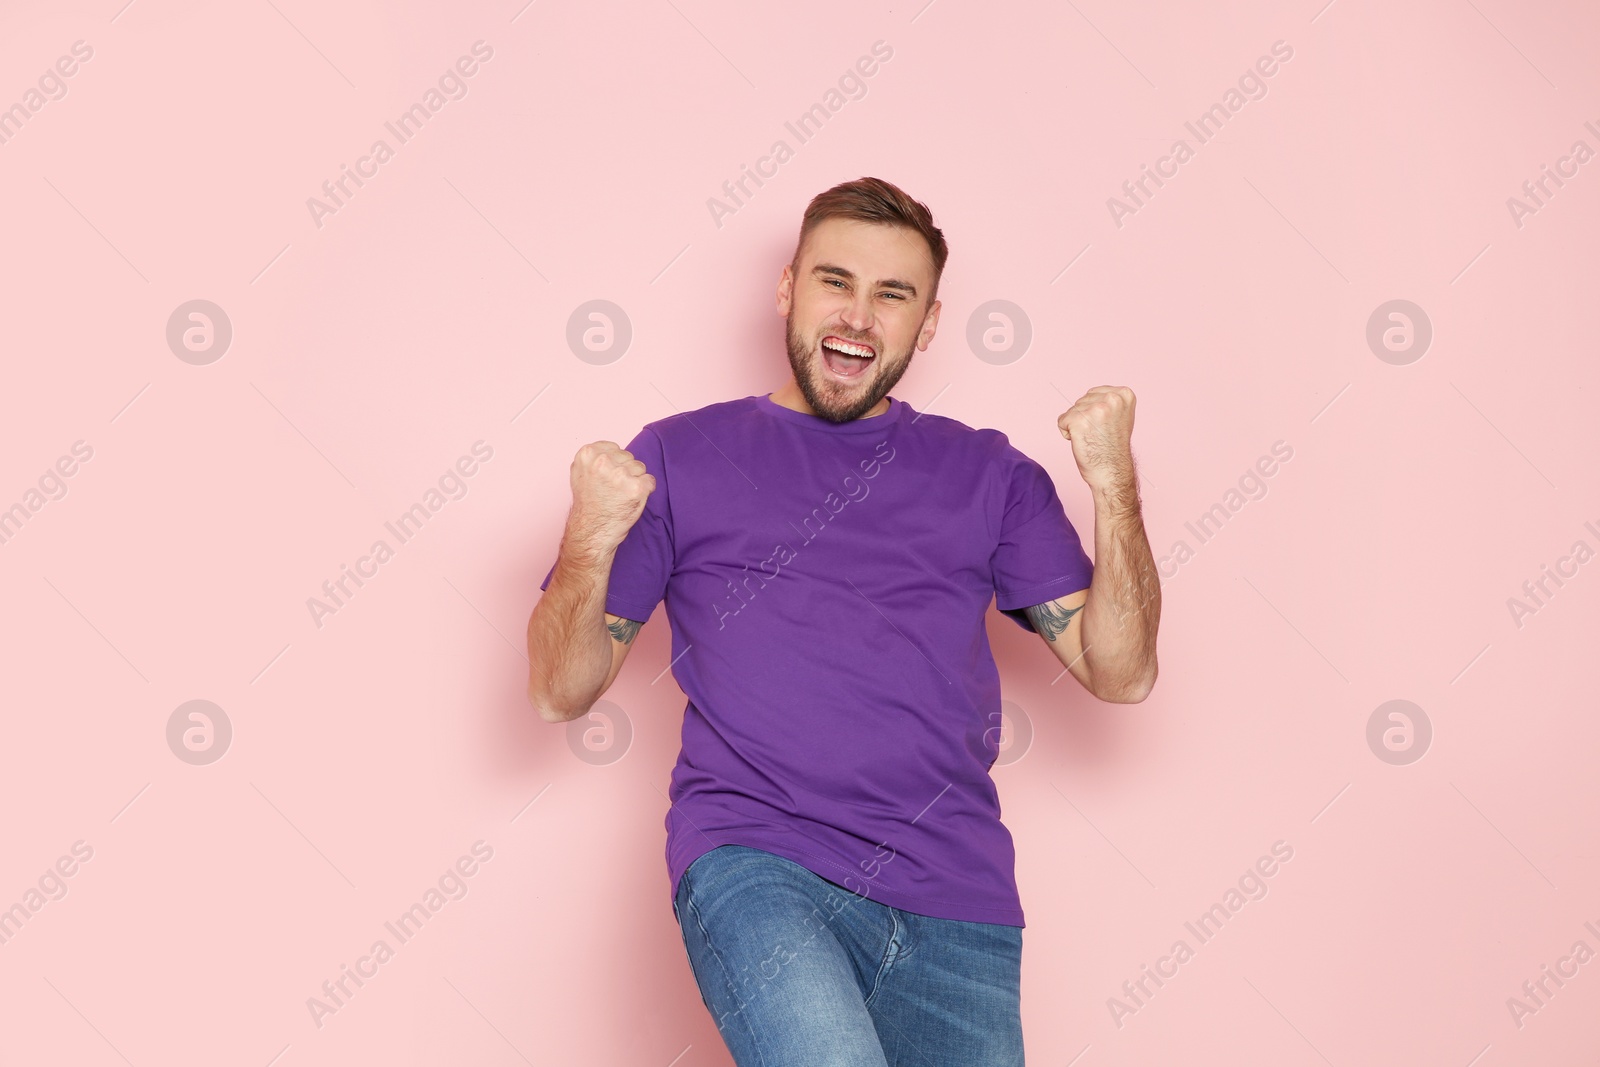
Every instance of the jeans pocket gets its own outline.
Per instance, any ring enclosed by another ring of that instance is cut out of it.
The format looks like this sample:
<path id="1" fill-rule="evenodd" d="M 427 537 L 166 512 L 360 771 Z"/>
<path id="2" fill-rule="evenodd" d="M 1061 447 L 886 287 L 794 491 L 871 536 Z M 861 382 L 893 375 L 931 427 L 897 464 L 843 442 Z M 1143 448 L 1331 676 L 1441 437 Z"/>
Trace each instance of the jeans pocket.
<path id="1" fill-rule="evenodd" d="M 732 877 L 752 868 L 758 868 L 775 860 L 772 854 L 752 847 L 734 844 L 725 844 L 713 847 L 690 863 L 682 875 L 679 892 L 686 898 L 697 897 L 704 900 L 706 895 Z"/>

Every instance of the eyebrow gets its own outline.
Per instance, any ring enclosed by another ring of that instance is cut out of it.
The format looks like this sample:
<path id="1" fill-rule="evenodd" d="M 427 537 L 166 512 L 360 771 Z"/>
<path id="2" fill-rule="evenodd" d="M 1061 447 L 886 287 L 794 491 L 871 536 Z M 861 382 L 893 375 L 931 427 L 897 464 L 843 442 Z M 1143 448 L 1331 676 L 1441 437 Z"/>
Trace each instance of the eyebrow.
<path id="1" fill-rule="evenodd" d="M 819 264 L 813 268 L 813 275 L 833 275 L 852 282 L 856 280 L 856 275 L 848 269 L 839 266 L 828 264 Z M 904 292 L 914 299 L 917 295 L 917 289 L 912 283 L 898 279 L 885 279 L 876 283 L 875 287 L 886 288 Z"/>

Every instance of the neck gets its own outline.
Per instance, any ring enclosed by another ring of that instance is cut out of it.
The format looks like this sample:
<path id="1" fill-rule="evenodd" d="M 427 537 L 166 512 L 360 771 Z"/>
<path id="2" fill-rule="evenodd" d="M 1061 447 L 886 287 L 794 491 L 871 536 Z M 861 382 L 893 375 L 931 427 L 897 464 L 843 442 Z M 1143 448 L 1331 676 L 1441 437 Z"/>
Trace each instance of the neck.
<path id="1" fill-rule="evenodd" d="M 816 411 L 809 405 L 795 380 L 792 378 L 780 388 L 769 394 L 772 401 L 780 406 L 806 414 L 817 415 Z M 885 397 L 859 418 L 875 417 L 886 413 L 890 407 L 889 398 Z"/>

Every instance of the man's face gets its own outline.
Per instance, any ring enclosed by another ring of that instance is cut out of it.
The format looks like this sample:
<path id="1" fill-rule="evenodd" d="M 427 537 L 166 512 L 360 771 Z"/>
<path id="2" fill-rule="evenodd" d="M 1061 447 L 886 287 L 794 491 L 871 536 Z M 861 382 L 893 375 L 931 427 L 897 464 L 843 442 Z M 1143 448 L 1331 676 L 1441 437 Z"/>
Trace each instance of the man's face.
<path id="1" fill-rule="evenodd" d="M 839 424 L 861 417 L 881 402 L 908 369 L 914 349 L 926 349 L 934 334 L 940 303 L 928 304 L 935 274 L 926 240 L 912 228 L 832 217 L 815 227 L 801 250 L 798 271 L 786 264 L 778 287 L 778 313 L 785 315 L 788 356 L 795 382 L 814 414 Z M 871 350 L 865 359 L 835 349 L 841 343 Z"/>

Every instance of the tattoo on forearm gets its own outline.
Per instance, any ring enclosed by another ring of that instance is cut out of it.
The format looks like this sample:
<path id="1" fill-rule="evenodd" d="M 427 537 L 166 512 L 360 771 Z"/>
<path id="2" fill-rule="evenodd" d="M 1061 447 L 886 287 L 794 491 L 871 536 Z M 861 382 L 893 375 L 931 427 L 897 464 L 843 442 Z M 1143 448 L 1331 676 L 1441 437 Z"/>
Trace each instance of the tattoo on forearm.
<path id="1" fill-rule="evenodd" d="M 642 624 L 641 622 L 620 617 L 617 621 L 608 623 L 608 628 L 614 640 L 628 645 L 634 639 Z"/>
<path id="2" fill-rule="evenodd" d="M 1053 642 L 1058 634 L 1064 632 L 1073 616 L 1082 610 L 1082 606 L 1066 609 L 1057 608 L 1054 602 L 1046 602 L 1026 608 L 1024 612 L 1033 624 L 1035 629 L 1048 640 Z"/>

